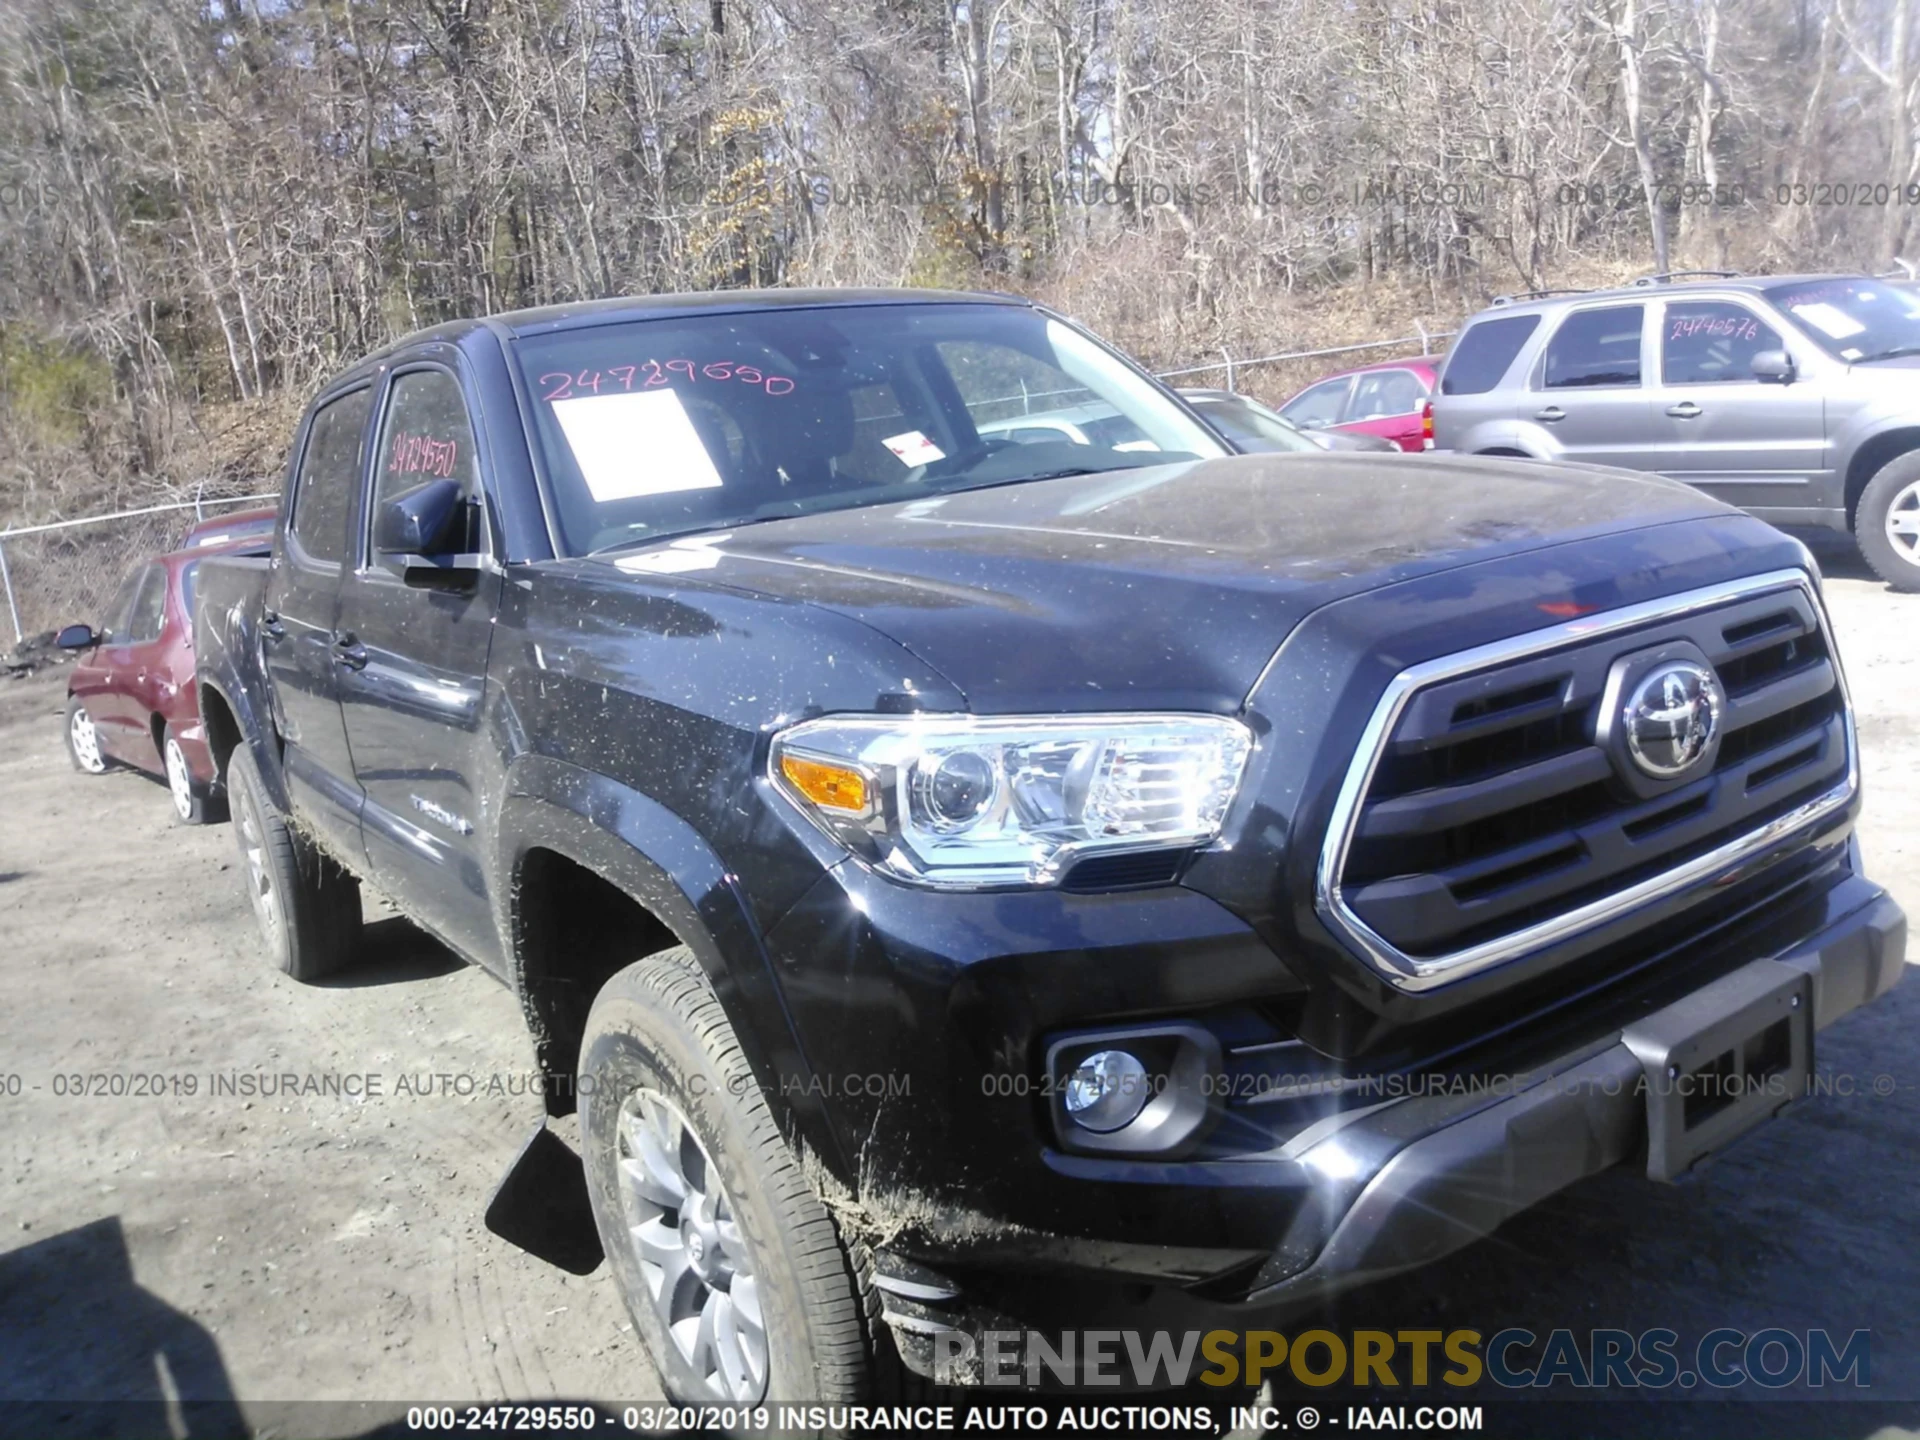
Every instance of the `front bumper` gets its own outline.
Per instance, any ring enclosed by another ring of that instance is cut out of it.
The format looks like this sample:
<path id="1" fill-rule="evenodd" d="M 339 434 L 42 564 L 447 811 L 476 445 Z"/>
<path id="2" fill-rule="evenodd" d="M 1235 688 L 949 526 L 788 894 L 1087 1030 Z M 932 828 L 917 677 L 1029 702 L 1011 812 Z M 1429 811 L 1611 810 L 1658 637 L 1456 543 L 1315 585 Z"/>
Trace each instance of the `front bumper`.
<path id="1" fill-rule="evenodd" d="M 1662 1016 L 1690 1006 L 1691 995 L 1584 1054 L 1571 1055 L 1537 1085 L 1442 1123 L 1399 1149 L 1376 1171 L 1306 1269 L 1248 1295 L 1249 1304 L 1272 1304 L 1321 1299 L 1359 1284 L 1429 1263 L 1490 1233 L 1502 1223 L 1572 1183 L 1641 1156 L 1648 1142 L 1648 1102 L 1642 1088 L 1643 1062 L 1633 1043 L 1638 1032 L 1657 1028 Z M 1903 972 L 1906 922 L 1899 905 L 1884 893 L 1842 921 L 1775 957 L 1759 959 L 1713 984 L 1730 989 L 1742 981 L 1771 981 L 1777 972 L 1799 972 L 1807 977 L 1815 1031 L 1889 991 Z M 1354 1122 L 1363 1132 L 1381 1120 L 1369 1115 Z M 1358 1136 L 1322 1140 L 1346 1149 Z"/>
<path id="2" fill-rule="evenodd" d="M 1906 920 L 1899 906 L 1879 888 L 1853 875 L 1793 910 L 1797 940 L 1769 955 L 1746 934 L 1728 942 L 1745 955 L 1678 996 L 1670 989 L 1624 1024 L 1516 1069 L 1514 1086 L 1393 1095 L 1329 1115 L 1268 1152 L 1158 1164 L 1041 1150 L 1048 1181 L 1023 1186 L 1027 1214 L 1063 1193 L 1087 1223 L 1076 1230 L 1058 1210 L 1044 1224 L 1002 1223 L 922 1195 L 924 1224 L 878 1237 L 876 1282 L 907 1363 L 930 1374 L 941 1331 L 1082 1329 L 1098 1325 L 1178 1330 L 1276 1321 L 1345 1290 L 1441 1259 L 1575 1181 L 1647 1157 L 1649 1100 L 1642 1085 L 1645 1035 L 1660 1033 L 1665 1017 L 1686 1013 L 1690 1025 L 1723 994 L 1786 983 L 1807 1001 L 1813 1033 L 1890 990 L 1904 970 Z M 1021 1148 L 1006 1139 L 1001 1154 L 1016 1169 Z"/>

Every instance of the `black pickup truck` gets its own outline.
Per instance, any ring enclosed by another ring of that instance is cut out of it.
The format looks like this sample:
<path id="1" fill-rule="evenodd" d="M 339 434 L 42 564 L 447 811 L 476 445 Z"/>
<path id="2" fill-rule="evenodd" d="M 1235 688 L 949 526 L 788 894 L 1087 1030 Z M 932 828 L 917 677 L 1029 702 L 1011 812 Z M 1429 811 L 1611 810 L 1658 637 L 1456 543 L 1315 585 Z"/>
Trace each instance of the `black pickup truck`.
<path id="1" fill-rule="evenodd" d="M 614 1279 L 675 1398 L 855 1401 L 963 1362 L 983 1329 L 1248 1327 L 1454 1250 L 1568 1183 L 1619 1164 L 1668 1181 L 1803 1094 L 1816 1032 L 1895 983 L 1906 943 L 1902 911 L 1860 872 L 1855 731 L 1812 557 L 1768 525 L 1663 479 L 1526 461 L 1232 453 L 1180 399 L 1065 319 L 1013 298 L 922 292 L 787 292 L 623 300 L 509 314 L 431 329 L 353 367 L 318 393 L 295 439 L 273 557 L 205 566 L 196 635 L 202 702 L 269 955 L 304 980 L 352 956 L 363 883 L 519 995 L 553 1115 L 577 1108 L 587 1188 Z"/>

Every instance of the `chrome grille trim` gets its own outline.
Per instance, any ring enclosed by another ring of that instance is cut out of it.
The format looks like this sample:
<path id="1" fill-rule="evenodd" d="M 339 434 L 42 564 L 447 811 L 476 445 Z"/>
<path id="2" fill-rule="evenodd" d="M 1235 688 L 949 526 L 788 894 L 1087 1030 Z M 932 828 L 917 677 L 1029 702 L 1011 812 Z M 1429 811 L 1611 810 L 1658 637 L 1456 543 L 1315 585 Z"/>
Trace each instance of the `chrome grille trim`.
<path id="1" fill-rule="evenodd" d="M 1847 807 L 1859 790 L 1859 765 L 1854 716 L 1844 671 L 1817 586 L 1807 571 L 1787 568 L 1573 620 L 1411 666 L 1392 679 L 1367 722 L 1335 803 L 1316 869 L 1315 908 L 1332 931 L 1353 946 L 1367 965 L 1400 991 L 1421 992 L 1451 983 L 1610 923 L 1638 908 L 1704 883 L 1759 856 L 1793 834 Z M 1426 686 L 1636 628 L 1795 588 L 1804 593 L 1816 617 L 1840 691 L 1848 769 L 1844 782 L 1711 851 L 1614 892 L 1509 933 L 1441 956 L 1408 956 L 1369 927 L 1345 902 L 1341 882 L 1366 796 L 1395 727 L 1410 700 Z"/>

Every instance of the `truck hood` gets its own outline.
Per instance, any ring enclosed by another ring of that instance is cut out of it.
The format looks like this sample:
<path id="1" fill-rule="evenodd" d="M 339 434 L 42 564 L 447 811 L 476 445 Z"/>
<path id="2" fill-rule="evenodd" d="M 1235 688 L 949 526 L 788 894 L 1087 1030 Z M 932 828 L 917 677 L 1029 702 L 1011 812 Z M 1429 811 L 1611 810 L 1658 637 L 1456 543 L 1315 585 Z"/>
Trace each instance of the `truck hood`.
<path id="1" fill-rule="evenodd" d="M 839 611 L 892 638 L 954 684 L 977 713 L 1115 709 L 1236 710 L 1287 633 L 1310 611 L 1348 595 L 1496 557 L 1729 511 L 1686 486 L 1631 472 L 1511 460 L 1346 454 L 1240 456 L 988 488 L 922 500 L 763 522 L 603 558 L 634 577 L 679 576 Z M 1543 558 L 1537 586 L 1547 625 L 1573 579 Z"/>

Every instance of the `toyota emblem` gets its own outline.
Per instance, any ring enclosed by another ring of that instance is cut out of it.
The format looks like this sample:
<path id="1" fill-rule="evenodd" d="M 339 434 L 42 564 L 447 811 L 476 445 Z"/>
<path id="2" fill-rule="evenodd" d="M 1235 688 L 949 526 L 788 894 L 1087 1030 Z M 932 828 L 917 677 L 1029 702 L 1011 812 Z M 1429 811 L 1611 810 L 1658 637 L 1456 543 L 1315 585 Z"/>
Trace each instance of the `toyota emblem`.
<path id="1" fill-rule="evenodd" d="M 1637 684 L 1625 704 L 1622 716 L 1626 748 L 1633 763 L 1645 774 L 1659 780 L 1675 779 L 1691 770 L 1710 751 L 1720 723 L 1725 702 L 1717 679 L 1707 667 L 1688 661 L 1673 661 L 1656 666 Z"/>

